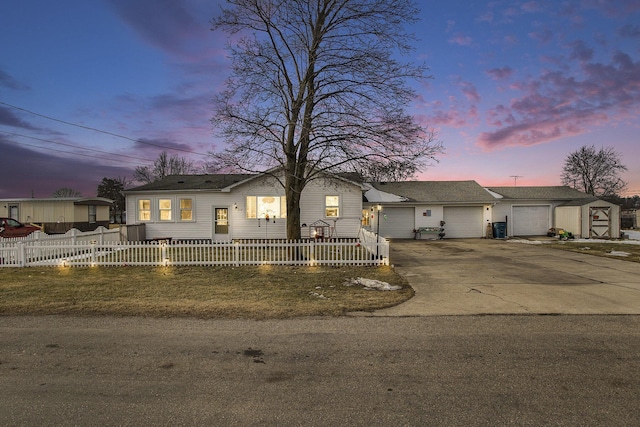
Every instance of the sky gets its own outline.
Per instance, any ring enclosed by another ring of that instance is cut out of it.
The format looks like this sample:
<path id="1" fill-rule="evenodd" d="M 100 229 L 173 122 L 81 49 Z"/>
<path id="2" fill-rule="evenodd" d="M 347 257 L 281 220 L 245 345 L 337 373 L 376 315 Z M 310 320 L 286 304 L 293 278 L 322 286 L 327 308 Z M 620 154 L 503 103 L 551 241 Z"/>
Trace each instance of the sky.
<path id="1" fill-rule="evenodd" d="M 223 148 L 224 142 L 212 136 L 213 96 L 223 89 L 229 65 L 225 50 L 226 34 L 211 31 L 210 21 L 219 14 L 219 0 L 25 0 L 18 2 L 2 0 L 0 19 L 0 198 L 51 197 L 54 191 L 65 186 L 92 198 L 103 177 L 132 179 L 134 167 L 151 165 L 162 150 L 203 163 L 211 151 Z M 565 157 L 582 146 L 613 147 L 628 168 L 621 176 L 629 184 L 623 196 L 640 193 L 640 0 L 427 1 L 422 0 L 420 22 L 406 28 L 418 38 L 410 60 L 427 65 L 431 78 L 415 84 L 417 97 L 407 110 L 423 125 L 435 130 L 446 151 L 416 178 L 423 180 L 474 180 L 484 186 L 520 186 L 559 185 Z"/>

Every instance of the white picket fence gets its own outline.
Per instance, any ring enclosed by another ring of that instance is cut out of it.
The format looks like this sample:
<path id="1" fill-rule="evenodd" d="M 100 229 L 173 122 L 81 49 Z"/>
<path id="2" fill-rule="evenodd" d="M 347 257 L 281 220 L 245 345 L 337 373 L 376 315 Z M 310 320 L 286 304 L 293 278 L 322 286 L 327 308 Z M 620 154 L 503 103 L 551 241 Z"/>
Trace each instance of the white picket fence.
<path id="1" fill-rule="evenodd" d="M 258 240 L 223 242 L 172 242 L 168 241 L 146 242 L 99 242 L 95 240 L 88 242 L 81 241 L 71 242 L 60 241 L 20 242 L 0 245 L 0 267 L 61 266 L 186 266 L 215 266 L 270 265 L 302 265 L 306 266 L 323 265 L 343 266 L 348 265 L 389 265 L 389 243 L 387 239 L 373 237 L 368 232 L 363 234 L 357 239 L 337 239 L 329 241 L 304 240 L 300 241 L 268 240 Z"/>

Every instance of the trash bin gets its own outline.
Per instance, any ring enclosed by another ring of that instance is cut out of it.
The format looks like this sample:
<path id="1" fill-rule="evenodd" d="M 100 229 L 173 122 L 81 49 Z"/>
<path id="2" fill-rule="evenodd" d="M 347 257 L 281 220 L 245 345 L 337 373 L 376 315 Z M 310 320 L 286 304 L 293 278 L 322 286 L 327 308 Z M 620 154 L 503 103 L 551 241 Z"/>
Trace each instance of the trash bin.
<path id="1" fill-rule="evenodd" d="M 493 237 L 495 238 L 499 238 L 503 239 L 506 238 L 506 227 L 507 223 L 505 222 L 497 222 L 493 223 Z"/>

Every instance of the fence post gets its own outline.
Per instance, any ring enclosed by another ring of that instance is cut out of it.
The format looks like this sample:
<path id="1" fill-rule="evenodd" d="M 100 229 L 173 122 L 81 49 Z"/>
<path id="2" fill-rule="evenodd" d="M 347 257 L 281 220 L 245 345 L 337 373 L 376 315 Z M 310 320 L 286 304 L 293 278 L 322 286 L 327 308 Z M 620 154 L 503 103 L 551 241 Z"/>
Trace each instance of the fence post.
<path id="1" fill-rule="evenodd" d="M 22 242 L 18 242 L 16 246 L 16 260 L 18 264 L 19 267 L 25 267 L 26 256 L 25 255 L 25 246 Z"/>
<path id="2" fill-rule="evenodd" d="M 310 246 L 309 244 L 310 249 L 310 253 L 308 265 L 314 265 L 315 263 L 315 239 L 314 239 L 310 241 Z"/>
<path id="3" fill-rule="evenodd" d="M 166 241 L 164 241 L 160 243 L 161 251 L 161 259 L 162 265 L 167 265 L 167 246 Z"/>
<path id="4" fill-rule="evenodd" d="M 95 266 L 96 264 L 96 250 L 95 252 L 96 245 L 97 244 L 93 243 L 91 245 L 91 266 Z"/>
<path id="5" fill-rule="evenodd" d="M 234 264 L 237 268 L 239 265 L 239 242 L 236 241 L 234 244 Z"/>

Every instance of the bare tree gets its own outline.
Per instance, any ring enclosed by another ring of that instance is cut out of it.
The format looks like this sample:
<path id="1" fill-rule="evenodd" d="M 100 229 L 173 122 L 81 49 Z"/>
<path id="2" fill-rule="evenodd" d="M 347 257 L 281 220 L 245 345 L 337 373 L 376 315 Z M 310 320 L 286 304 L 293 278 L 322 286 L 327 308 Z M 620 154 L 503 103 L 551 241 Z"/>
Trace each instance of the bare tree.
<path id="1" fill-rule="evenodd" d="M 97 196 L 111 199 L 115 202 L 110 207 L 110 215 L 116 223 L 123 223 L 125 209 L 126 209 L 125 197 L 123 191 L 128 187 L 129 183 L 124 177 L 120 177 L 112 179 L 104 177 L 97 188 Z"/>
<path id="2" fill-rule="evenodd" d="M 194 166 L 194 162 L 184 157 L 181 157 L 177 155 L 170 155 L 165 151 L 163 151 L 154 162 L 153 167 L 147 166 L 139 166 L 135 168 L 134 175 L 134 180 L 139 182 L 150 183 L 159 180 L 168 175 L 183 175 L 193 173 L 196 171 L 196 167 Z"/>
<path id="3" fill-rule="evenodd" d="M 228 143 L 227 149 L 213 154 L 217 168 L 255 172 L 276 168 L 284 174 L 279 183 L 284 187 L 287 204 L 287 239 L 300 239 L 300 196 L 307 183 L 325 173 L 382 169 L 389 165 L 412 174 L 434 159 L 442 150 L 433 132 L 421 126 L 404 110 L 416 93 L 406 84 L 407 80 L 425 78 L 425 67 L 398 61 L 399 54 L 409 52 L 414 38 L 404 31 L 405 25 L 415 21 L 418 11 L 412 0 L 228 0 L 229 5 L 213 23 L 213 29 L 227 32 L 234 42 L 228 48 L 232 62 L 232 71 L 225 90 L 216 97 L 216 113 L 211 121 Z"/>
<path id="4" fill-rule="evenodd" d="M 582 146 L 581 148 L 570 154 L 565 160 L 562 178 L 562 183 L 589 194 L 596 196 L 613 196 L 618 194 L 626 188 L 626 183 L 619 176 L 620 172 L 628 170 L 626 166 L 622 164 L 619 154 L 611 147 L 597 149 L 593 146 Z"/>
<path id="5" fill-rule="evenodd" d="M 71 188 L 66 187 L 62 187 L 54 191 L 53 196 L 55 198 L 61 198 L 78 197 L 82 197 L 81 193 L 78 191 Z"/>

